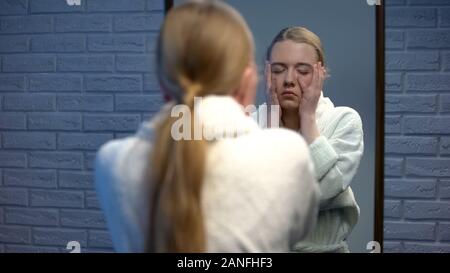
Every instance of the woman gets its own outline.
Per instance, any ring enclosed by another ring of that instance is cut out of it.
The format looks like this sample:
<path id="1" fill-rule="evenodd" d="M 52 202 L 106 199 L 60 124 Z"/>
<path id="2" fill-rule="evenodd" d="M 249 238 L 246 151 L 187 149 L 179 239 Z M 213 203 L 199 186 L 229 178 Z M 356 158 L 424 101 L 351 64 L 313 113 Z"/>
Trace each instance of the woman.
<path id="1" fill-rule="evenodd" d="M 145 121 L 134 136 L 104 144 L 98 152 L 96 160 L 96 185 L 100 203 L 105 215 L 115 249 L 120 252 L 242 252 L 289 251 L 314 225 L 318 212 L 319 190 L 313 172 L 307 145 L 300 135 L 285 129 L 260 129 L 254 120 L 242 110 L 254 102 L 256 90 L 257 74 L 253 56 L 254 52 L 253 38 L 243 18 L 229 6 L 219 1 L 189 1 L 172 9 L 166 16 L 158 38 L 157 59 L 158 77 L 162 88 L 171 99 L 151 121 Z M 204 131 L 200 138 L 190 126 L 184 133 L 179 120 L 186 120 L 195 124 L 203 123 Z M 175 114 L 175 104 L 185 110 L 181 119 Z M 201 103 L 195 103 L 197 97 L 203 98 Z M 235 134 L 229 134 L 230 124 Z M 270 152 L 266 146 L 274 147 Z"/>
<path id="2" fill-rule="evenodd" d="M 335 107 L 329 98 L 323 96 L 322 87 L 327 74 L 325 64 L 324 51 L 319 37 L 304 27 L 289 27 L 280 31 L 271 44 L 267 51 L 266 58 L 266 80 L 269 105 L 279 105 L 279 124 L 284 127 L 300 133 L 308 143 L 315 168 L 315 175 L 319 182 L 322 195 L 320 203 L 319 217 L 316 228 L 310 233 L 306 239 L 296 245 L 296 250 L 303 252 L 349 252 L 346 242 L 347 237 L 357 222 L 359 215 L 359 208 L 349 185 L 357 170 L 363 151 L 363 135 L 362 124 L 359 114 L 354 110 L 348 107 Z"/>

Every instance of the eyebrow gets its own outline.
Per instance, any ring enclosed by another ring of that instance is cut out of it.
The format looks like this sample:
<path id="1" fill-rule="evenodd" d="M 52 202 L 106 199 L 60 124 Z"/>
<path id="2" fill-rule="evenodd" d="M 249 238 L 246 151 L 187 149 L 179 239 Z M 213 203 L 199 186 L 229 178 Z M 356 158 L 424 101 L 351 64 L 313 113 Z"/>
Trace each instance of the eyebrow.
<path id="1" fill-rule="evenodd" d="M 301 66 L 305 66 L 312 67 L 312 65 L 308 63 L 300 62 L 298 63 L 297 64 L 296 62 L 295 67 Z M 274 62 L 276 63 L 272 63 L 271 66 L 279 65 L 280 66 L 286 67 L 288 66 L 284 63 L 278 62 Z"/>

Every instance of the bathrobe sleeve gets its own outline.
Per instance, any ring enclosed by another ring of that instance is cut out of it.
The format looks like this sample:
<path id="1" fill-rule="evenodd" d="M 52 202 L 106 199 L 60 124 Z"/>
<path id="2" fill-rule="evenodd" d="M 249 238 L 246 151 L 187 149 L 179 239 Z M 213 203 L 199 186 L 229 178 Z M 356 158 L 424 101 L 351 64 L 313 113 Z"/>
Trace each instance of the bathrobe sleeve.
<path id="1" fill-rule="evenodd" d="M 292 249 L 295 244 L 306 237 L 308 233 L 312 232 L 316 226 L 319 209 L 320 191 L 316 178 L 315 178 L 313 165 L 309 157 L 308 160 L 301 168 L 301 173 L 302 181 L 301 185 L 302 202 L 298 204 L 298 193 L 294 199 L 295 203 L 299 206 L 295 206 L 294 213 L 293 228 L 290 235 L 290 248 Z"/>
<path id="2" fill-rule="evenodd" d="M 345 108 L 345 112 L 338 118 L 333 134 L 328 138 L 322 135 L 316 139 L 310 145 L 310 150 L 315 169 L 315 173 L 316 177 L 319 182 L 321 191 L 321 203 L 331 199 L 335 197 L 347 189 L 357 170 L 363 151 L 363 134 L 361 118 L 357 112 L 350 108 Z"/>
<path id="3" fill-rule="evenodd" d="M 126 225 L 124 221 L 123 208 L 124 201 L 122 199 L 122 195 L 118 194 L 117 184 L 112 172 L 117 166 L 117 161 L 118 155 L 123 148 L 124 140 L 115 140 L 103 145 L 97 154 L 95 161 L 95 186 L 98 200 L 104 214 L 106 223 L 111 236 L 113 245 L 115 250 L 121 252 L 131 252 L 132 248 L 127 236 Z"/>

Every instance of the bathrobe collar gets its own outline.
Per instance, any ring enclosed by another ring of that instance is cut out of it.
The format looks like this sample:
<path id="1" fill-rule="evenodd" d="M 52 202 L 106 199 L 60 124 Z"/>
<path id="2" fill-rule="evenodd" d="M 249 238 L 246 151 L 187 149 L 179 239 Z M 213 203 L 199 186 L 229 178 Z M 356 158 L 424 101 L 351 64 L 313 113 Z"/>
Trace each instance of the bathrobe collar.
<path id="1" fill-rule="evenodd" d="M 259 128 L 257 123 L 252 117 L 245 114 L 244 109 L 238 102 L 230 96 L 209 95 L 204 97 L 199 98 L 198 102 L 194 107 L 194 112 L 197 118 L 196 125 L 202 126 L 204 138 L 211 141 L 229 137 L 234 137 L 235 135 L 230 133 L 235 133 L 238 135 L 246 134 Z M 138 130 L 137 136 L 152 140 L 154 136 L 154 131 L 157 124 L 170 114 L 175 104 L 171 102 L 165 104 L 161 110 L 150 120 L 143 122 Z M 192 125 L 192 130 L 195 130 L 193 123 Z"/>
<path id="2" fill-rule="evenodd" d="M 320 118 L 326 111 L 334 108 L 334 104 L 332 102 L 328 97 L 324 97 L 323 92 L 322 90 L 319 100 L 318 105 L 316 111 L 316 118 Z"/>

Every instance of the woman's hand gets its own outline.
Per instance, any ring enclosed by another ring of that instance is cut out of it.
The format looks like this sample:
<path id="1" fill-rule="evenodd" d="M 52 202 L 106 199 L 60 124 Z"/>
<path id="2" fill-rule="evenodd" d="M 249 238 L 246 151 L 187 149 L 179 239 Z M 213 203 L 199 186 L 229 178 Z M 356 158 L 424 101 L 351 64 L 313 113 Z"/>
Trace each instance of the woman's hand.
<path id="1" fill-rule="evenodd" d="M 319 63 L 313 65 L 313 75 L 312 80 L 309 86 L 304 86 L 301 81 L 297 78 L 298 83 L 300 87 L 302 93 L 299 108 L 299 112 L 300 118 L 303 116 L 310 116 L 315 115 L 316 110 L 323 86 L 324 81 L 325 77 L 325 68 L 323 67 L 321 62 L 317 62 Z"/>
<path id="2" fill-rule="evenodd" d="M 316 122 L 316 117 L 315 115 L 323 86 L 324 81 L 326 72 L 321 62 L 318 63 L 313 65 L 313 77 L 311 83 L 307 86 L 302 85 L 301 81 L 297 78 L 298 83 L 300 87 L 302 94 L 299 107 L 300 127 L 300 131 L 303 136 L 309 145 L 320 135 Z"/>
<path id="3" fill-rule="evenodd" d="M 266 96 L 269 104 L 267 109 L 268 111 L 267 119 L 267 123 L 268 127 L 276 126 L 275 124 L 271 124 L 271 120 L 273 119 L 271 117 L 272 111 L 275 115 L 277 110 L 278 112 L 278 118 L 279 124 L 277 125 L 281 126 L 281 115 L 282 117 L 281 107 L 279 103 L 276 87 L 276 85 L 272 83 L 272 76 L 271 67 L 270 63 L 266 61 L 265 69 L 266 83 Z M 279 107 L 271 107 L 274 106 L 274 105 Z"/>

